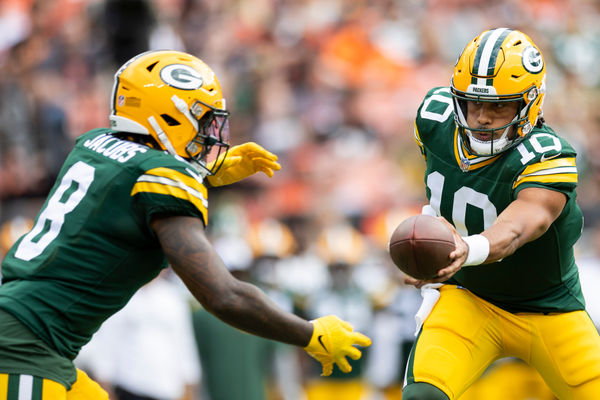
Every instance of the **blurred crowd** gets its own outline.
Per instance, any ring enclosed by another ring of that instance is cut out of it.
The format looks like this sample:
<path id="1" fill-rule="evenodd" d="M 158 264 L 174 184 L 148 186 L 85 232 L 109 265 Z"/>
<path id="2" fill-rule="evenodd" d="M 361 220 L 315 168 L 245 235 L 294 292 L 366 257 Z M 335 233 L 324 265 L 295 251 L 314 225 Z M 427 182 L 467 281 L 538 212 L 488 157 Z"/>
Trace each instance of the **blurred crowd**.
<path id="1" fill-rule="evenodd" d="M 357 366 L 351 376 L 331 378 L 324 389 L 316 371 L 306 369 L 301 356 L 276 348 L 278 368 L 253 368 L 258 377 L 286 383 L 264 395 L 273 398 L 326 398 L 327 390 L 362 392 L 364 383 L 393 399 L 397 394 L 414 329 L 412 318 L 421 298 L 418 291 L 403 286 L 401 273 L 391 265 L 386 253 L 387 240 L 394 227 L 407 216 L 418 212 L 425 201 L 422 158 L 413 140 L 413 123 L 418 105 L 429 88 L 448 85 L 455 61 L 465 44 L 486 28 L 505 26 L 525 31 L 542 50 L 548 73 L 544 114 L 546 122 L 578 149 L 579 199 L 587 223 L 577 249 L 584 265 L 583 281 L 600 282 L 600 108 L 600 2 L 596 0 L 508 0 L 493 2 L 482 0 L 4 0 L 0 1 L 0 236 L 3 246 L 15 239 L 38 211 L 76 137 L 89 129 L 108 126 L 109 100 L 115 69 L 135 54 L 150 49 L 172 49 L 190 52 L 209 64 L 219 77 L 231 116 L 232 145 L 254 140 L 278 155 L 282 168 L 271 180 L 259 175 L 231 187 L 210 189 L 209 234 L 230 268 L 262 286 L 281 306 L 307 317 L 335 313 L 375 339 L 362 368 Z M 600 326 L 600 298 L 587 305 Z M 212 322 L 194 313 L 194 329 Z M 211 340 L 199 330 L 196 340 Z M 248 339 L 231 336 L 234 343 Z M 246 347 L 270 348 L 257 343 Z"/>

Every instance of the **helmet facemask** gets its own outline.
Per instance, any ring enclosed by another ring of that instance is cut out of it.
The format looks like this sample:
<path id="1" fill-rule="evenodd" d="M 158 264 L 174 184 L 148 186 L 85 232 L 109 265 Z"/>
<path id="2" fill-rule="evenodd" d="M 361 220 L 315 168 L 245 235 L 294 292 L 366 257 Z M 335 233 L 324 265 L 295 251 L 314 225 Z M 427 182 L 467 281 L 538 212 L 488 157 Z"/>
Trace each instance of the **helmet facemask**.
<path id="1" fill-rule="evenodd" d="M 209 168 L 207 165 L 207 159 L 209 154 L 217 160 L 222 153 L 226 154 L 229 148 L 229 126 L 228 121 L 229 115 L 228 111 L 216 108 L 197 100 L 190 106 L 190 112 L 196 121 L 197 127 L 197 134 L 187 145 L 185 149 L 191 161 L 196 165 L 204 169 L 208 175 L 214 175 L 222 165 L 225 157 L 221 157 L 221 162 L 216 162 Z"/>
<path id="2" fill-rule="evenodd" d="M 480 95 L 462 92 L 452 86 L 453 103 L 455 112 L 454 116 L 459 132 L 467 149 L 474 155 L 485 156 L 495 155 L 508 149 L 516 145 L 523 140 L 528 133 L 533 129 L 529 119 L 529 112 L 531 107 L 536 101 L 538 94 L 537 88 L 533 87 L 522 93 L 507 96 L 497 95 L 492 96 L 488 95 Z M 502 126 L 494 128 L 479 128 L 475 129 L 470 127 L 467 122 L 468 109 L 468 102 L 506 103 L 513 102 L 518 102 L 517 108 L 517 112 L 512 120 L 508 123 Z M 477 132 L 488 133 L 492 136 L 490 140 L 483 140 L 479 139 L 473 135 L 473 131 Z"/>

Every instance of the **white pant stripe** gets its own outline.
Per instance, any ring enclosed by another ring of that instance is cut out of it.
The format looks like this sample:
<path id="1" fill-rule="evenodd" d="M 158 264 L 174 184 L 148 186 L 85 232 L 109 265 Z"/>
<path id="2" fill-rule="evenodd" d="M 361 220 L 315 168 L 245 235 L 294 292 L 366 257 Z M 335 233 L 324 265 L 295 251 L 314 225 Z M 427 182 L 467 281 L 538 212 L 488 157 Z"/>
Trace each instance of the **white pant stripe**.
<path id="1" fill-rule="evenodd" d="M 29 375 L 20 375 L 19 385 L 18 400 L 31 400 L 32 398 L 33 380 L 33 376 Z"/>

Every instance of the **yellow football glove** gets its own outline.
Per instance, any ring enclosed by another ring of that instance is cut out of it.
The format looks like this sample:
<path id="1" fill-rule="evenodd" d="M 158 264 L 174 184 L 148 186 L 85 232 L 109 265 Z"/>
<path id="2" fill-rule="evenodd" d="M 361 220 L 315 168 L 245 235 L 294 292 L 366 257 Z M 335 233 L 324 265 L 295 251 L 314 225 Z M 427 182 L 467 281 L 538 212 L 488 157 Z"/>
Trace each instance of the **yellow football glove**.
<path id="1" fill-rule="evenodd" d="M 345 357 L 348 356 L 357 361 L 361 356 L 361 351 L 352 345 L 356 344 L 364 347 L 371 346 L 371 340 L 366 336 L 358 332 L 354 332 L 351 324 L 342 320 L 335 316 L 329 315 L 312 321 L 314 329 L 310 342 L 304 349 L 308 354 L 320 362 L 323 368 L 322 376 L 330 376 L 333 370 L 333 363 L 335 362 L 341 371 L 347 373 L 353 370 Z"/>
<path id="2" fill-rule="evenodd" d="M 257 172 L 261 171 L 269 177 L 273 176 L 275 171 L 280 170 L 281 166 L 277 161 L 278 157 L 254 142 L 249 142 L 230 148 L 226 154 L 221 154 L 218 159 L 206 165 L 210 169 L 217 163 L 223 163 L 215 175 L 207 177 L 208 181 L 211 186 L 219 186 L 228 185 L 246 178 Z"/>

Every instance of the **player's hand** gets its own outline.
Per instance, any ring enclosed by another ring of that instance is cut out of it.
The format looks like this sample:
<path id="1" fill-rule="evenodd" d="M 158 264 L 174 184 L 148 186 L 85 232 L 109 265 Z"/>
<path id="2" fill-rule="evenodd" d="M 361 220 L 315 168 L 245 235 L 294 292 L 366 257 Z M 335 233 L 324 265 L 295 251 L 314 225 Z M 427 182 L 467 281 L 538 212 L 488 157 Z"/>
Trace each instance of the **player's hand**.
<path id="1" fill-rule="evenodd" d="M 450 253 L 449 257 L 451 261 L 449 265 L 438 271 L 436 278 L 431 283 L 438 283 L 450 279 L 455 273 L 459 271 L 466 260 L 468 254 L 469 248 L 466 242 L 462 238 L 453 225 L 449 223 L 444 217 L 437 217 L 443 221 L 448 228 L 452 231 L 455 243 L 455 250 Z"/>
<path id="2" fill-rule="evenodd" d="M 455 243 L 455 250 L 450 253 L 449 257 L 451 261 L 449 265 L 439 270 L 435 278 L 430 280 L 420 280 L 406 275 L 404 279 L 404 283 L 419 288 L 428 283 L 441 283 L 451 278 L 455 273 L 459 271 L 466 260 L 468 254 L 469 248 L 467 244 L 456 230 L 454 226 L 447 221 L 444 217 L 437 217 L 452 231 Z"/>
<path id="3" fill-rule="evenodd" d="M 354 332 L 351 324 L 342 320 L 335 316 L 329 315 L 312 321 L 314 328 L 310 342 L 304 349 L 306 352 L 321 363 L 323 368 L 322 372 L 322 376 L 328 376 L 332 374 L 334 361 L 342 372 L 349 373 L 352 369 L 346 358 L 348 356 L 357 361 L 361 356 L 362 352 L 353 345 L 366 347 L 371 345 L 371 340 L 366 336 L 358 332 Z"/>
<path id="4" fill-rule="evenodd" d="M 418 290 L 419 289 L 428 282 L 426 281 L 421 280 L 417 279 L 405 274 L 404 277 L 403 282 L 404 280 L 404 284 L 409 285 L 415 286 Z"/>
<path id="5" fill-rule="evenodd" d="M 254 142 L 248 142 L 246 143 L 232 147 L 228 152 L 219 156 L 218 159 L 208 164 L 207 168 L 211 169 L 216 163 L 223 163 L 215 175 L 207 177 L 208 181 L 211 186 L 219 186 L 228 185 L 246 178 L 258 172 L 262 172 L 269 177 L 273 176 L 275 171 L 280 170 L 281 166 L 277 161 L 278 157 Z"/>

